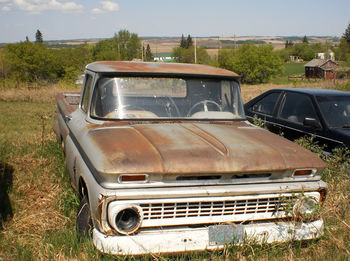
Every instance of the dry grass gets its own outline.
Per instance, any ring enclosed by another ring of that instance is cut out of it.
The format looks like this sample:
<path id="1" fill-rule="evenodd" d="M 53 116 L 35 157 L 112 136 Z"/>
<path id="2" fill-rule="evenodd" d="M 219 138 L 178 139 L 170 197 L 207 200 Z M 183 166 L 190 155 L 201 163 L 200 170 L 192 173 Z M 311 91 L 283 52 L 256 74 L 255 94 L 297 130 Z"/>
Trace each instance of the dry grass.
<path id="1" fill-rule="evenodd" d="M 60 84 L 51 84 L 46 86 L 30 89 L 25 85 L 21 85 L 16 88 L 12 88 L 0 89 L 0 101 L 19 101 L 40 102 L 46 102 L 55 103 L 55 96 L 57 92 L 68 91 L 80 91 L 82 86 L 68 86 Z"/>
<path id="2" fill-rule="evenodd" d="M 62 196 L 66 194 L 67 185 L 62 184 L 61 173 L 64 169 L 59 160 L 62 156 L 52 151 L 56 144 L 55 137 L 51 129 L 53 118 L 54 103 L 41 103 L 52 100 L 44 90 L 35 91 L 35 96 L 32 91 L 24 90 L 15 90 L 20 92 L 19 97 L 20 101 L 14 101 L 13 91 L 0 92 L 1 100 L 7 100 L 12 102 L 0 102 L 1 113 L 0 118 L 0 124 L 2 128 L 0 135 L 0 163 L 11 167 L 13 173 L 7 173 L 8 177 L 4 177 L 11 181 L 8 196 L 11 203 L 9 213 L 14 214 L 7 217 L 7 222 L 3 223 L 3 228 L 0 232 L 0 260 L 15 260 L 32 256 L 36 259 L 49 260 L 43 257 L 48 246 L 44 239 L 50 234 L 63 229 L 72 221 L 62 213 Z M 33 95 L 31 101 L 37 102 L 23 102 L 29 95 Z M 41 115 L 50 115 L 44 122 Z M 42 131 L 42 124 L 45 125 L 44 137 Z"/>
<path id="3" fill-rule="evenodd" d="M 257 96 L 271 89 L 282 88 L 314 88 L 331 89 L 335 88 L 335 85 L 333 81 L 326 81 L 322 80 L 316 81 L 308 81 L 304 80 L 306 81 L 299 81 L 292 83 L 284 85 L 270 84 L 248 85 L 244 84 L 241 87 L 242 96 L 244 103 Z"/>

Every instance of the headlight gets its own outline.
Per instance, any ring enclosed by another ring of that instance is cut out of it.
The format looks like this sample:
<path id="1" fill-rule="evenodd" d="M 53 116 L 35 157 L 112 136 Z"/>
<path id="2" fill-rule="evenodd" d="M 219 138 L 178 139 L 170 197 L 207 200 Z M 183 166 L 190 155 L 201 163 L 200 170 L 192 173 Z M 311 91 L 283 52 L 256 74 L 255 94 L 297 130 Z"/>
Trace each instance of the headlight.
<path id="1" fill-rule="evenodd" d="M 303 221 L 310 221 L 314 220 L 318 218 L 320 213 L 320 205 L 317 199 L 310 197 L 303 196 L 303 197 L 297 200 L 293 208 L 293 212 L 296 217 L 301 219 Z"/>
<path id="2" fill-rule="evenodd" d="M 142 211 L 140 207 L 135 205 L 118 205 L 110 204 L 108 208 L 108 219 L 109 223 L 118 233 L 126 235 L 131 234 L 137 231 L 141 225 L 143 217 Z"/>

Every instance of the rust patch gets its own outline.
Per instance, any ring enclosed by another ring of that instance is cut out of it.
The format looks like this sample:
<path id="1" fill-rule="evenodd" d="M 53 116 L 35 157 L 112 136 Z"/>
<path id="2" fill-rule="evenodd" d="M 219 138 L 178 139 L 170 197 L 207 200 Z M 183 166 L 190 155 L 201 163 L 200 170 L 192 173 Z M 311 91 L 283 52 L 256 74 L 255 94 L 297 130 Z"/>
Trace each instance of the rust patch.
<path id="1" fill-rule="evenodd" d="M 160 173 L 177 174 L 230 173 L 278 171 L 289 169 L 306 168 L 322 168 L 326 165 L 312 153 L 291 142 L 259 128 L 241 128 L 248 125 L 241 122 L 231 122 L 231 124 L 208 124 L 204 122 L 190 123 L 171 123 L 153 124 L 149 122 L 125 126 L 110 125 L 110 127 L 90 130 L 87 141 L 91 142 L 91 149 L 86 150 L 92 160 L 97 154 L 102 160 L 95 160 L 97 170 L 101 173 L 115 174 L 126 173 Z"/>
<path id="2" fill-rule="evenodd" d="M 104 73 L 102 72 L 119 73 L 138 73 L 161 74 L 165 74 L 172 75 L 170 74 L 191 75 L 202 75 L 222 77 L 232 77 L 236 78 L 240 76 L 233 72 L 228 70 L 205 65 L 193 64 L 169 63 L 155 63 L 139 62 L 117 61 L 99 61 L 87 65 L 88 70 Z"/>
<path id="3" fill-rule="evenodd" d="M 182 126 L 200 137 L 206 142 L 211 145 L 214 149 L 222 155 L 224 156 L 224 155 L 228 156 L 228 152 L 227 147 L 213 136 L 208 133 L 204 131 L 196 125 L 195 124 L 187 125 L 184 124 L 180 126 Z"/>
<path id="4" fill-rule="evenodd" d="M 99 164 L 104 164 L 101 166 L 95 166 L 101 171 L 107 173 L 126 173 L 153 172 L 154 169 L 163 170 L 162 161 L 154 147 L 135 130 L 132 128 L 125 127 L 127 128 L 112 128 L 97 130 L 90 132 L 90 137 L 95 147 L 103 157 L 103 162 L 98 161 Z"/>

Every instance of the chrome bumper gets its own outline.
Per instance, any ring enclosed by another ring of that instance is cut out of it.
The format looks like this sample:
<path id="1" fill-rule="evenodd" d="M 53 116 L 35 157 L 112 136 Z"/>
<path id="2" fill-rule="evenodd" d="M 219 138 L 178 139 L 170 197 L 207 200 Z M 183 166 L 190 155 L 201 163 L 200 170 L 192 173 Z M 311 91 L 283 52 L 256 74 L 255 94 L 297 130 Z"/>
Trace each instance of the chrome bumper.
<path id="1" fill-rule="evenodd" d="M 216 230 L 214 238 L 219 240 L 219 242 L 213 240 L 213 235 L 209 236 L 209 227 L 196 228 L 165 229 L 154 231 L 144 231 L 135 235 L 125 236 L 107 236 L 100 232 L 95 228 L 93 231 L 93 240 L 94 244 L 101 252 L 116 255 L 134 255 L 151 254 L 172 253 L 190 251 L 223 249 L 228 240 L 220 242 L 222 236 L 217 232 L 221 230 Z M 305 240 L 317 238 L 323 233 L 323 220 L 317 220 L 312 222 L 294 224 L 290 222 L 265 222 L 245 225 L 241 225 L 244 237 L 243 241 L 237 243 L 249 242 L 262 243 L 284 242 L 292 240 Z"/>

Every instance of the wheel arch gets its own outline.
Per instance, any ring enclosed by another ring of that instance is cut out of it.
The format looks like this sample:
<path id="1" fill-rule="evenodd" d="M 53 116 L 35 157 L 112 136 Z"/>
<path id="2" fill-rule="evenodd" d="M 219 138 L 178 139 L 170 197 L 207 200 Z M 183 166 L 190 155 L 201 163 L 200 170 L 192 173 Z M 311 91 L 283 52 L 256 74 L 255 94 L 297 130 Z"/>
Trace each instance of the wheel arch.
<path id="1" fill-rule="evenodd" d="M 89 198 L 88 191 L 86 182 L 85 181 L 83 177 L 79 177 L 78 188 L 79 197 L 82 199 L 85 195 L 86 196 L 88 200 Z"/>

